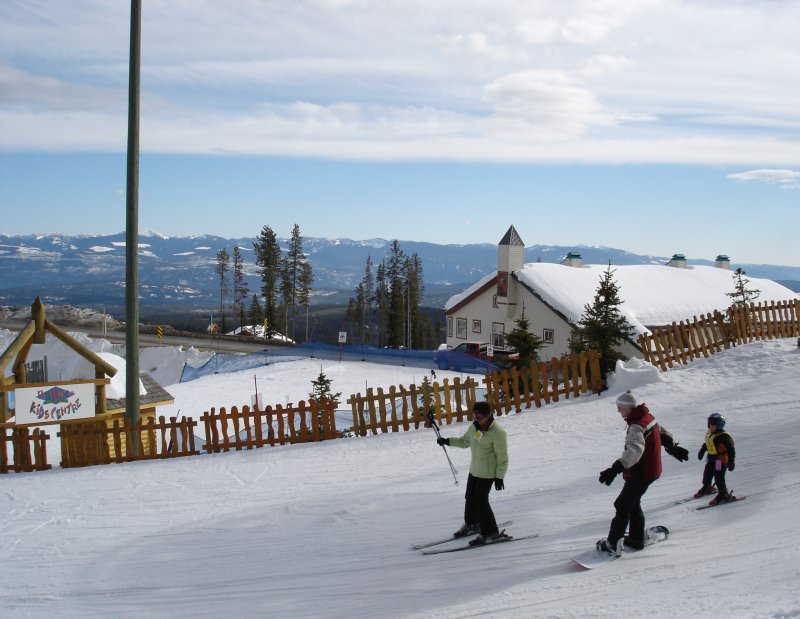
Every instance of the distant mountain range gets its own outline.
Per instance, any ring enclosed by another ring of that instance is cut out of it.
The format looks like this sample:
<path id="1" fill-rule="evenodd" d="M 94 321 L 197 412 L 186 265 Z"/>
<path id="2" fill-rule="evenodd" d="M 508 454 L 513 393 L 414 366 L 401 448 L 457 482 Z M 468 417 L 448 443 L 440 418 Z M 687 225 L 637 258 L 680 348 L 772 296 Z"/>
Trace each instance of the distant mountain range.
<path id="1" fill-rule="evenodd" d="M 125 281 L 125 233 L 104 236 L 43 234 L 18 236 L 0 235 L 0 305 L 26 306 L 38 295 L 46 304 L 115 309 L 124 307 Z M 245 261 L 246 280 L 252 292 L 260 289 L 253 251 L 254 238 L 227 239 L 209 235 L 197 237 L 169 237 L 151 232 L 140 235 L 139 273 L 140 305 L 142 313 L 170 308 L 214 309 L 219 306 L 219 280 L 215 272 L 216 254 L 224 246 L 230 254 L 236 244 L 241 248 Z M 376 265 L 387 255 L 391 241 L 379 239 L 357 241 L 346 239 L 303 238 L 303 246 L 313 267 L 314 305 L 345 305 L 363 276 L 368 255 Z M 418 254 L 422 261 L 426 290 L 425 305 L 441 308 L 446 300 L 496 268 L 497 246 L 492 244 L 444 245 L 400 240 L 400 247 L 407 255 Z M 585 263 L 621 265 L 630 264 L 666 263 L 667 257 L 637 255 L 623 250 L 605 247 L 533 245 L 525 249 L 525 262 L 560 262 L 570 250 L 580 252 Z M 800 290 L 800 267 L 732 263 L 731 268 L 742 267 L 749 276 L 773 279 L 796 291 Z M 713 260 L 689 260 L 689 264 L 713 264 Z M 280 239 L 281 246 L 286 247 L 289 239 Z"/>

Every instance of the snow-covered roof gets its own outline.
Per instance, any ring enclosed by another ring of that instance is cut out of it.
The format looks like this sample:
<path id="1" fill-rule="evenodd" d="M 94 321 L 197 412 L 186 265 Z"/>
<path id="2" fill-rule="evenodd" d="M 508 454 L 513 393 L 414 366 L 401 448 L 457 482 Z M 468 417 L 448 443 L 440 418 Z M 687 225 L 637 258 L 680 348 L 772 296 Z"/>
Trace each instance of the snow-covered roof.
<path id="1" fill-rule="evenodd" d="M 620 296 L 624 301 L 620 309 L 638 334 L 649 331 L 644 325 L 651 326 L 669 324 L 718 310 L 725 311 L 733 301 L 726 294 L 734 291 L 733 271 L 707 266 L 691 266 L 684 268 L 676 268 L 663 265 L 612 265 L 613 278 L 620 288 Z M 567 317 L 571 322 L 576 323 L 584 312 L 585 305 L 592 302 L 602 275 L 609 265 L 587 265 L 576 267 L 550 263 L 530 263 L 514 273 L 522 283 L 541 297 L 544 301 Z M 756 302 L 782 301 L 799 298 L 795 292 L 771 280 L 746 277 L 749 281 L 747 288 L 761 290 Z M 497 276 L 493 272 L 463 292 L 450 298 L 445 306 L 448 311 Z"/>
<path id="2" fill-rule="evenodd" d="M 732 304 L 732 299 L 726 294 L 734 291 L 733 271 L 708 266 L 695 266 L 677 268 L 660 265 L 612 265 L 613 278 L 619 287 L 620 298 L 625 300 L 619 309 L 638 333 L 646 332 L 648 326 L 668 324 L 717 310 L 724 311 Z M 515 273 L 522 282 L 536 292 L 549 304 L 561 312 L 572 322 L 577 322 L 583 313 L 585 305 L 592 302 L 600 280 L 609 265 L 590 265 L 575 267 L 546 263 L 527 264 Z M 782 301 L 798 298 L 795 292 L 771 280 L 754 278 L 749 278 L 747 288 L 761 290 L 756 302 Z"/>
<path id="3" fill-rule="evenodd" d="M 492 272 L 465 290 L 461 293 L 452 296 L 446 303 L 444 309 L 448 311 L 461 302 L 469 297 L 488 283 L 496 278 L 496 272 Z"/>

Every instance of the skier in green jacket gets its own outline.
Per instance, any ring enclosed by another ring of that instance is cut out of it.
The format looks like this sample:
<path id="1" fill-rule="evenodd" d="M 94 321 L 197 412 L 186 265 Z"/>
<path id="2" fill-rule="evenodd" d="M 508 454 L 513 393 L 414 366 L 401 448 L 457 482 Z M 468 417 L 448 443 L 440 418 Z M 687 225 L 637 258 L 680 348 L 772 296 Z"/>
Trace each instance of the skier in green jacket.
<path id="1" fill-rule="evenodd" d="M 474 422 L 460 438 L 437 438 L 437 444 L 471 449 L 471 459 L 465 497 L 464 525 L 454 533 L 454 537 L 463 537 L 475 533 L 480 533 L 470 544 L 479 545 L 495 541 L 501 537 L 489 500 L 489 494 L 493 485 L 497 491 L 504 489 L 504 479 L 508 466 L 507 436 L 505 430 L 494 420 L 489 403 L 485 401 L 475 402 L 473 409 Z"/>

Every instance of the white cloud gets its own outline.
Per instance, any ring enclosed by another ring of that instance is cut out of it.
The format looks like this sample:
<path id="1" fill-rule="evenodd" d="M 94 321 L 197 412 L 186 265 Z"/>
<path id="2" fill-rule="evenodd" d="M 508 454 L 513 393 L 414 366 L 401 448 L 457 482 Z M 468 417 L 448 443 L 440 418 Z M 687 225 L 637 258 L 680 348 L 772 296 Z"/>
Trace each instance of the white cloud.
<path id="1" fill-rule="evenodd" d="M 772 167 L 794 165 L 800 156 L 796 37 L 800 8 L 796 3 L 752 4 L 683 3 L 664 0 L 579 0 L 575 2 L 494 0 L 376 2 L 371 0 L 298 0 L 289 4 L 242 0 L 235 12 L 220 4 L 177 0 L 145 7 L 143 20 L 142 95 L 142 147 L 145 152 L 207 153 L 242 152 L 253 154 L 410 160 L 482 158 L 489 160 L 701 163 Z M 30 0 L 24 4 L 0 3 L 0 148 L 5 150 L 82 151 L 125 150 L 128 12 L 98 0 Z"/>
<path id="2" fill-rule="evenodd" d="M 85 110 L 100 110 L 124 106 L 127 101 L 126 90 L 111 88 L 100 88 L 72 83 L 53 77 L 37 75 L 0 63 L 0 103 L 3 107 L 18 106 L 44 110 L 73 110 L 77 108 Z"/>
<path id="3" fill-rule="evenodd" d="M 489 37 L 485 32 L 476 31 L 465 34 L 460 34 L 447 37 L 446 42 L 447 49 L 452 53 L 459 53 L 478 58 L 494 61 L 507 61 L 515 59 L 525 60 L 526 55 L 520 52 L 515 52 L 504 46 L 496 44 L 490 41 Z"/>
<path id="4" fill-rule="evenodd" d="M 786 189 L 800 189 L 800 171 L 796 171 L 783 169 L 759 169 L 745 172 L 729 174 L 727 178 L 743 181 L 754 181 L 763 182 L 776 185 Z"/>
<path id="5" fill-rule="evenodd" d="M 557 139 L 580 136 L 589 128 L 596 125 L 615 125 L 614 117 L 606 112 L 593 94 L 579 83 L 565 74 L 548 71 L 526 71 L 505 76 L 486 86 L 486 91 L 495 108 L 491 123 L 494 129 L 501 128 L 526 139 L 538 134 L 541 139 Z"/>
<path id="6" fill-rule="evenodd" d="M 585 16 L 570 20 L 561 27 L 560 31 L 565 40 L 575 43 L 584 44 L 588 45 L 600 42 L 607 36 L 614 26 L 618 24 L 617 20 L 610 16 L 595 14 L 597 15 Z"/>
<path id="7" fill-rule="evenodd" d="M 634 65 L 633 61 L 621 55 L 600 54 L 589 58 L 584 62 L 581 71 L 583 75 L 594 78 L 612 74 L 617 74 Z"/>
<path id="8" fill-rule="evenodd" d="M 524 19 L 516 24 L 513 29 L 514 33 L 526 44 L 533 45 L 548 43 L 554 41 L 558 38 L 559 34 L 558 24 L 556 20 L 547 18 L 542 18 L 538 19 Z"/>

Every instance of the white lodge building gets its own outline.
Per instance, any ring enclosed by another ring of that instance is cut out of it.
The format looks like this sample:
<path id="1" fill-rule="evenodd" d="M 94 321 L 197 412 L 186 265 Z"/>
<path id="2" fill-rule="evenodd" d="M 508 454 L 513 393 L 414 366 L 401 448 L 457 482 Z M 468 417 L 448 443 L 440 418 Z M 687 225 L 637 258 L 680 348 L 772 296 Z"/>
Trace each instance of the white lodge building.
<path id="1" fill-rule="evenodd" d="M 583 314 L 585 306 L 592 303 L 601 278 L 609 265 L 583 265 L 580 253 L 570 252 L 561 263 L 524 263 L 524 243 L 512 225 L 499 243 L 497 271 L 489 274 L 463 292 L 450 298 L 444 307 L 447 320 L 447 345 L 452 348 L 466 341 L 488 343 L 499 349 L 505 348 L 505 334 L 516 328 L 516 321 L 523 313 L 529 321 L 529 330 L 545 342 L 540 358 L 547 359 L 567 353 L 571 331 Z M 730 261 L 727 256 L 718 255 L 715 266 L 687 266 L 683 254 L 675 254 L 667 264 L 610 266 L 623 303 L 620 310 L 635 330 L 634 340 L 654 327 L 662 326 L 718 310 L 725 311 L 733 302 L 726 294 L 734 291 L 733 272 L 729 270 Z M 756 302 L 783 301 L 798 298 L 796 293 L 772 280 L 748 278 L 747 289 L 761 290 Z M 635 341 L 629 341 L 621 349 L 628 357 L 642 355 Z"/>

